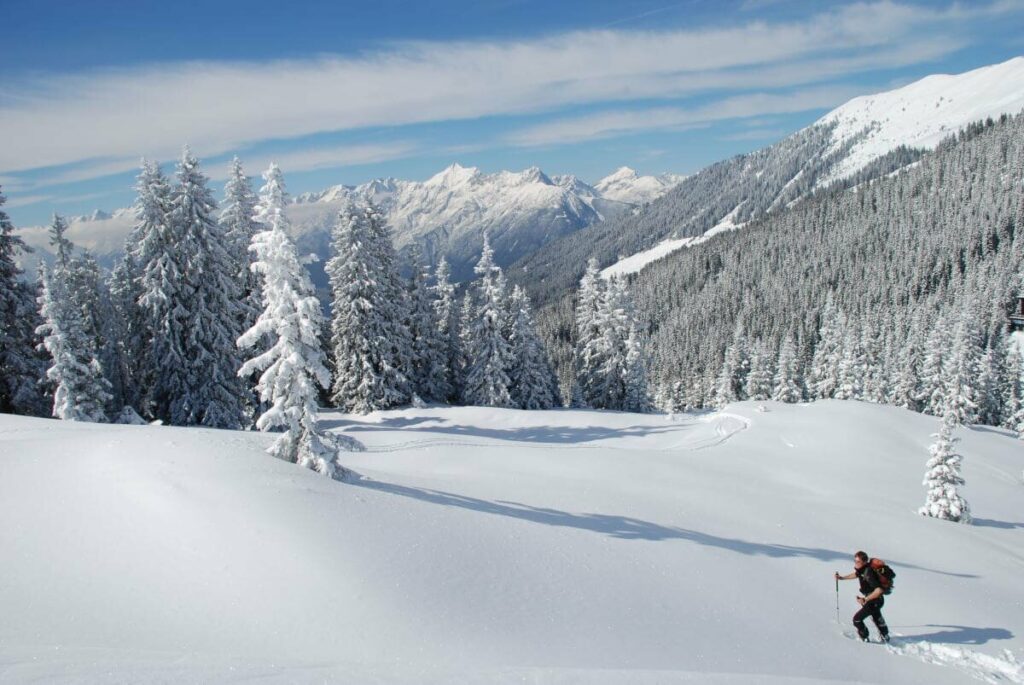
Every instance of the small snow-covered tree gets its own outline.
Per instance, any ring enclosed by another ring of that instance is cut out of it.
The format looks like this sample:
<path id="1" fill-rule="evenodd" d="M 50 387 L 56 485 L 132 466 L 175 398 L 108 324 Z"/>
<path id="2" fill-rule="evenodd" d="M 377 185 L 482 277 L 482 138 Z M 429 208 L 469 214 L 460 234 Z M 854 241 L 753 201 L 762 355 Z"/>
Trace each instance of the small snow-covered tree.
<path id="1" fill-rule="evenodd" d="M 44 321 L 37 332 L 43 336 L 43 345 L 53 361 L 47 371 L 47 378 L 54 384 L 54 399 L 52 415 L 63 420 L 102 422 L 107 420 L 104 409 L 106 402 L 110 399 L 109 386 L 98 359 L 95 335 L 90 332 L 90 323 L 87 318 L 89 302 L 83 301 L 83 291 L 78 285 L 84 278 L 80 271 L 84 267 L 72 256 L 73 244 L 64 236 L 68 226 L 60 216 L 54 215 L 51 231 L 51 243 L 54 247 L 55 259 L 52 269 L 42 267 L 41 272 L 42 289 L 39 301 L 41 314 Z"/>
<path id="2" fill-rule="evenodd" d="M 465 379 L 464 398 L 468 404 L 480 406 L 513 407 L 513 401 L 510 395 L 511 381 L 507 373 L 513 362 L 512 351 L 505 333 L 508 317 L 505 307 L 504 281 L 499 267 L 494 263 L 493 252 L 485 233 L 481 257 L 474 270 L 479 276 L 477 306 L 471 325 L 466 353 L 468 366 Z"/>
<path id="3" fill-rule="evenodd" d="M 799 372 L 799 363 L 796 348 L 792 333 L 788 333 L 780 348 L 772 395 L 772 400 L 789 403 L 797 403 L 803 398 L 798 378 Z"/>
<path id="4" fill-rule="evenodd" d="M 329 388 L 330 378 L 320 340 L 322 313 L 307 273 L 297 258 L 295 249 L 285 230 L 287 225 L 283 204 L 274 200 L 274 193 L 283 188 L 282 176 L 275 164 L 264 175 L 268 185 L 260 210 L 261 222 L 267 229 L 253 236 L 251 249 L 256 256 L 252 268 L 260 273 L 263 309 L 252 327 L 238 338 L 238 346 L 245 350 L 266 344 L 267 348 L 245 362 L 237 372 L 241 379 L 260 373 L 257 389 L 261 400 L 268 408 L 256 421 L 256 427 L 263 431 L 284 430 L 267 451 L 275 456 L 311 469 L 330 477 L 341 478 L 345 472 L 337 462 L 338 446 L 331 436 L 320 431 L 317 425 L 319 388 Z"/>
<path id="5" fill-rule="evenodd" d="M 964 480 L 961 475 L 961 464 L 962 458 L 955 448 L 958 439 L 953 436 L 953 432 L 958 425 L 956 410 L 950 408 L 944 415 L 939 433 L 935 434 L 936 441 L 929 449 L 931 456 L 926 465 L 927 470 L 923 483 L 927 489 L 926 503 L 918 512 L 923 515 L 963 523 L 970 523 L 971 519 L 968 504 L 958 491 L 958 487 L 964 485 Z"/>

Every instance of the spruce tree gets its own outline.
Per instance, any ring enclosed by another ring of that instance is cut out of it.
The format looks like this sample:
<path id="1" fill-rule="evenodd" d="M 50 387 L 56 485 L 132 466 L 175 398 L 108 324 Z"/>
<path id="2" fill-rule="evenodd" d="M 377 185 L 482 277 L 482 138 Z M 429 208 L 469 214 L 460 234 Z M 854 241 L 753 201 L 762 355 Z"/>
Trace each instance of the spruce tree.
<path id="1" fill-rule="evenodd" d="M 485 234 L 481 257 L 474 270 L 479 275 L 477 300 L 478 304 L 471 325 L 466 354 L 468 364 L 464 392 L 465 401 L 470 405 L 483 406 L 512 407 L 513 401 L 510 395 L 511 380 L 507 374 L 513 363 L 512 351 L 505 333 L 508 315 L 504 307 L 505 296 L 500 268 L 495 265 L 487 234 Z"/>
<path id="2" fill-rule="evenodd" d="M 317 425 L 319 388 L 329 388 L 330 378 L 321 344 L 322 313 L 307 273 L 298 260 L 295 249 L 287 233 L 283 179 L 275 164 L 263 175 L 267 182 L 260 203 L 260 220 L 266 229 L 253 236 L 251 249 L 255 256 L 252 268 L 260 274 L 262 311 L 251 328 L 239 337 L 238 346 L 243 349 L 254 349 L 256 355 L 244 363 L 237 372 L 241 379 L 260 373 L 257 389 L 261 400 L 267 408 L 256 421 L 256 428 L 262 431 L 284 430 L 267 451 L 275 456 L 314 470 L 330 477 L 341 478 L 345 472 L 337 462 L 338 446 L 331 436 L 320 431 Z"/>
<path id="3" fill-rule="evenodd" d="M 31 414 L 39 413 L 43 399 L 40 390 L 39 382 L 45 372 L 34 349 L 35 330 L 42 322 L 38 320 L 35 304 L 35 295 L 30 286 L 21 280 L 22 270 L 16 265 L 19 254 L 31 251 L 19 236 L 14 235 L 14 226 L 2 208 L 7 199 L 0 191 L 0 412 L 7 413 L 13 412 Z"/>
<path id="4" fill-rule="evenodd" d="M 410 275 L 407 291 L 406 327 L 409 333 L 411 348 L 411 383 L 413 390 L 422 400 L 444 402 L 450 395 L 447 364 L 447 341 L 443 338 L 435 310 L 431 289 L 427 283 L 427 276 L 421 263 L 421 255 L 418 245 L 414 243 L 410 253 Z"/>
<path id="5" fill-rule="evenodd" d="M 444 388 L 447 392 L 442 401 L 454 402 L 458 399 L 460 392 L 461 344 L 459 333 L 459 312 L 455 294 L 455 288 L 450 281 L 450 269 L 446 260 L 442 255 L 435 273 L 434 298 L 433 302 L 435 318 L 438 329 L 438 335 L 443 345 L 445 371 Z"/>
<path id="6" fill-rule="evenodd" d="M 799 372 L 796 347 L 794 341 L 791 331 L 784 340 L 780 348 L 772 394 L 772 400 L 788 403 L 795 403 L 800 401 L 802 397 L 798 376 Z"/>
<path id="7" fill-rule="evenodd" d="M 573 406 L 590 406 L 590 398 L 597 395 L 597 372 L 603 362 L 599 355 L 600 351 L 599 340 L 603 334 L 600 320 L 601 308 L 604 297 L 605 284 L 600 275 L 598 261 L 592 258 L 588 263 L 586 271 L 580 282 L 575 311 L 576 343 L 574 354 Z M 581 405 L 576 405 L 574 401 L 579 401 Z"/>
<path id="8" fill-rule="evenodd" d="M 510 300 L 512 323 L 510 340 L 513 362 L 509 372 L 511 379 L 510 394 L 515 406 L 524 409 L 548 409 L 557 405 L 557 381 L 542 342 L 536 331 L 528 295 L 517 285 L 513 290 Z"/>
<path id="9" fill-rule="evenodd" d="M 232 256 L 224 229 L 215 219 L 216 204 L 207 185 L 208 179 L 199 169 L 199 161 L 186 146 L 176 172 L 178 184 L 170 197 L 170 220 L 180 241 L 177 247 L 180 258 L 179 273 L 184 282 L 177 303 L 185 312 L 176 322 L 187 326 L 177 331 L 186 365 L 184 376 L 184 392 L 170 399 L 171 422 L 178 425 L 198 425 L 221 428 L 241 428 L 250 422 L 246 389 L 236 373 L 242 362 L 235 343 L 241 332 L 241 310 L 242 285 L 239 281 L 238 261 Z"/>
<path id="10" fill-rule="evenodd" d="M 98 359 L 95 335 L 90 332 L 90 304 L 81 285 L 89 276 L 81 272 L 87 267 L 73 257 L 73 245 L 65 235 L 67 226 L 62 217 L 55 215 L 50 230 L 55 259 L 52 269 L 41 268 L 40 312 L 44 322 L 37 332 L 43 336 L 43 345 L 52 359 L 46 374 L 54 388 L 53 416 L 65 420 L 103 422 L 107 420 L 104 407 L 109 398 L 109 386 Z"/>
<path id="11" fill-rule="evenodd" d="M 192 296 L 185 277 L 190 267 L 185 261 L 184 238 L 180 225 L 171 220 L 171 186 L 156 163 L 144 162 L 137 183 L 138 198 L 135 205 L 136 223 L 126 248 L 125 262 L 117 289 L 120 302 L 127 303 L 135 297 L 139 311 L 132 312 L 129 304 L 123 304 L 127 316 L 129 336 L 126 345 L 130 359 L 138 354 L 141 361 L 133 372 L 134 386 L 141 390 L 140 413 L 149 418 L 172 423 L 177 417 L 172 409 L 179 398 L 186 396 L 190 387 L 185 337 L 191 323 L 190 305 Z M 137 282 L 137 296 L 132 288 Z"/>
<path id="12" fill-rule="evenodd" d="M 648 390 L 646 363 L 644 352 L 636 324 L 631 322 L 626 343 L 625 376 L 625 395 L 622 409 L 627 412 L 644 413 L 651 411 L 651 402 Z"/>
<path id="13" fill-rule="evenodd" d="M 927 489 L 926 503 L 918 512 L 923 515 L 963 523 L 970 523 L 971 519 L 968 504 L 958 491 L 958 487 L 965 484 L 961 474 L 961 464 L 962 458 L 955 448 L 958 439 L 953 436 L 953 432 L 958 425 L 956 410 L 950 408 L 944 415 L 939 433 L 935 434 L 936 441 L 929 449 L 931 456 L 926 465 L 927 470 L 923 483 Z"/>
<path id="14" fill-rule="evenodd" d="M 332 402 L 343 411 L 365 413 L 398 405 L 407 401 L 408 380 L 394 351 L 394 338 L 399 322 L 394 320 L 397 313 L 392 298 L 397 297 L 386 284 L 385 264 L 381 260 L 379 238 L 374 231 L 375 209 L 349 204 L 341 210 L 332 238 L 334 256 L 326 265 L 333 292 L 332 309 L 332 353 L 335 377 L 331 393 Z"/>
<path id="15" fill-rule="evenodd" d="M 257 218 L 259 201 L 252 189 L 250 180 L 245 174 L 240 160 L 236 156 L 232 161 L 229 178 L 225 186 L 225 198 L 219 220 L 227 240 L 226 246 L 232 256 L 237 262 L 238 273 L 237 280 L 241 285 L 240 313 L 243 331 L 251 328 L 262 309 L 262 291 L 257 271 L 251 268 L 252 258 L 249 248 L 253 237 L 261 228 L 260 221 L 265 222 L 265 217 Z M 275 199 L 281 202 L 283 207 L 287 200 L 286 195 Z"/>

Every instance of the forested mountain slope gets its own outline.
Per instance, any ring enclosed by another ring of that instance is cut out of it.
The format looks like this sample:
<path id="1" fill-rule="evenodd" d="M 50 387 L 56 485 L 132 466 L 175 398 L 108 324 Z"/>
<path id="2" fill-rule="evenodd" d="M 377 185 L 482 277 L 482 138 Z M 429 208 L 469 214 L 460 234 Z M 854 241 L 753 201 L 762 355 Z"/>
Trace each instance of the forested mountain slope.
<path id="1" fill-rule="evenodd" d="M 1024 115 L 972 126 L 903 173 L 846 190 L 834 190 L 786 211 L 752 222 L 741 232 L 715 237 L 694 248 L 677 252 L 640 273 L 631 284 L 639 315 L 649 335 L 653 374 L 664 384 L 682 383 L 675 400 L 694 407 L 711 402 L 728 347 L 747 349 L 747 372 L 754 348 L 773 362 L 788 336 L 796 343 L 800 378 L 808 397 L 833 396 L 837 388 L 822 388 L 821 345 L 833 346 L 834 365 L 848 364 L 849 395 L 926 409 L 930 368 L 960 342 L 973 346 L 984 359 L 981 372 L 997 374 L 1006 339 L 1008 314 L 1023 287 L 1024 254 Z M 979 406 L 988 400 L 975 396 Z"/>

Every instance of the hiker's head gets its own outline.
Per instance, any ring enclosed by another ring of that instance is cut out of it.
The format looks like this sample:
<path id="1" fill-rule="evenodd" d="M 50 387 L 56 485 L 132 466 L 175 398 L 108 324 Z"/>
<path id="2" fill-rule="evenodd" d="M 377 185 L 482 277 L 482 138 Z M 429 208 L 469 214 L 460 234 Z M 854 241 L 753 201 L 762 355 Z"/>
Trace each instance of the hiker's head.
<path id="1" fill-rule="evenodd" d="M 855 567 L 858 568 L 867 563 L 869 558 L 867 554 L 863 551 L 856 552 L 854 557 Z"/>

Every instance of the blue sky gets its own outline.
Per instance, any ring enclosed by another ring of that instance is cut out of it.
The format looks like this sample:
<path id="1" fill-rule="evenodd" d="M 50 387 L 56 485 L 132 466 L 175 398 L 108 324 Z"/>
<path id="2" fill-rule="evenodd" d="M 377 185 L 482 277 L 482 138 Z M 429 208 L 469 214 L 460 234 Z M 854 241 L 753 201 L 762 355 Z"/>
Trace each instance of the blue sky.
<path id="1" fill-rule="evenodd" d="M 238 154 L 253 177 L 272 160 L 280 163 L 293 193 L 385 176 L 422 180 L 454 161 L 492 171 L 533 166 L 594 181 L 626 164 L 644 173 L 691 172 L 724 157 L 762 147 L 803 126 L 855 95 L 887 89 L 935 72 L 957 73 L 1024 54 L 1024 0 L 835 3 L 794 0 L 727 0 L 712 2 L 478 0 L 474 2 L 227 2 L 24 2 L 3 0 L 4 69 L 0 82 L 0 179 L 12 219 L 19 225 L 44 224 L 53 211 L 75 214 L 130 205 L 138 158 L 145 156 L 172 164 L 186 142 L 201 157 L 219 192 L 231 155 Z"/>

